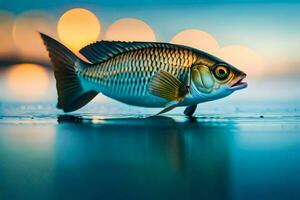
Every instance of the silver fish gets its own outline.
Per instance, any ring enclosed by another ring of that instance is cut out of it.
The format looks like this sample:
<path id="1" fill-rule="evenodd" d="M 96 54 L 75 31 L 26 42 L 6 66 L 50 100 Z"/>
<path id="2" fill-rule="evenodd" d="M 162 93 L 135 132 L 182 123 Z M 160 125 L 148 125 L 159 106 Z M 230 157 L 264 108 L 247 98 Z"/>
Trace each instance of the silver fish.
<path id="1" fill-rule="evenodd" d="M 109 97 L 130 105 L 149 107 L 160 107 L 164 109 L 159 114 L 166 112 L 178 106 L 186 106 L 185 115 L 192 116 L 195 111 L 198 103 L 215 100 L 229 95 L 235 91 L 247 87 L 247 83 L 241 81 L 246 77 L 246 74 L 220 59 L 200 50 L 185 46 L 166 43 L 152 42 L 132 42 L 100 41 L 89 45 L 83 48 L 79 52 L 91 63 L 88 63 L 80 59 L 62 44 L 50 37 L 41 33 L 41 36 L 48 51 L 54 67 L 58 97 L 58 102 L 57 107 L 67 112 L 74 111 L 82 107 L 92 100 L 99 92 Z"/>

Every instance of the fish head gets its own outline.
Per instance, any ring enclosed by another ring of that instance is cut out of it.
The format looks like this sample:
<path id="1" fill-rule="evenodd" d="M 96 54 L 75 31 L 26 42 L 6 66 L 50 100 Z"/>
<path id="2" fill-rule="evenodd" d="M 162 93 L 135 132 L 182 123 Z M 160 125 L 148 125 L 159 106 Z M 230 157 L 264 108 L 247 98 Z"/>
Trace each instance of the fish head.
<path id="1" fill-rule="evenodd" d="M 205 63 L 196 64 L 192 67 L 191 72 L 191 88 L 192 96 L 200 100 L 205 101 L 213 100 L 222 98 L 227 96 L 231 94 L 235 91 L 243 89 L 247 87 L 247 83 L 242 81 L 246 77 L 246 73 L 243 72 L 231 65 L 219 60 L 216 60 L 213 65 L 209 65 Z"/>

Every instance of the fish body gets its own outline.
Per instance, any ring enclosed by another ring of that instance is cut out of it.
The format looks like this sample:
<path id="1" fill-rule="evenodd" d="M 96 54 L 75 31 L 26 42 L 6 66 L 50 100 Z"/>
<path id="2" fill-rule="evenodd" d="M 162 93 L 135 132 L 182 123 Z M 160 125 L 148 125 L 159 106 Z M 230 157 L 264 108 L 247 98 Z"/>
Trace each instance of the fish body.
<path id="1" fill-rule="evenodd" d="M 164 107 L 168 100 L 151 94 L 149 90 L 149 84 L 155 73 L 163 70 L 171 74 L 183 83 L 188 83 L 189 75 L 191 66 L 197 61 L 197 55 L 190 50 L 174 45 L 168 45 L 167 47 L 161 44 L 155 44 L 159 47 L 150 47 L 142 49 L 129 51 L 116 56 L 101 63 L 94 64 L 86 68 L 79 72 L 79 75 L 86 88 L 91 88 L 109 97 L 131 105 L 149 107 Z"/>
<path id="2" fill-rule="evenodd" d="M 147 107 L 160 107 L 165 108 L 164 112 L 179 106 L 191 106 L 194 108 L 199 103 L 224 97 L 230 94 L 235 90 L 245 88 L 247 85 L 241 81 L 246 75 L 232 66 L 217 58 L 200 50 L 185 46 L 166 43 L 148 42 L 115 42 L 101 41 L 87 46 L 80 50 L 80 53 L 86 57 L 91 63 L 87 63 L 77 58 L 74 54 L 61 44 L 48 36 L 41 34 L 48 51 L 54 67 L 55 76 L 57 81 L 58 99 L 58 107 L 66 111 L 73 111 L 83 106 L 99 93 L 127 104 L 131 105 Z M 218 77 L 218 75 L 226 76 L 226 81 Z M 78 93 L 76 97 L 72 96 L 74 93 Z M 189 109 L 191 111 L 196 109 Z"/>

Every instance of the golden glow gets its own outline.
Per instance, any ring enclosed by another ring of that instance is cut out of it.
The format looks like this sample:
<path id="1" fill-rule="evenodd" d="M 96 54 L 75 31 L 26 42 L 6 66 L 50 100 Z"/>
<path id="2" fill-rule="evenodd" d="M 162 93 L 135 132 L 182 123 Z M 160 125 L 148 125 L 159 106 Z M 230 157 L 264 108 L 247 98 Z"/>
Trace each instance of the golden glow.
<path id="1" fill-rule="evenodd" d="M 15 45 L 23 57 L 40 60 L 43 59 L 48 60 L 47 53 L 38 32 L 42 32 L 49 35 L 54 35 L 55 26 L 53 22 L 49 16 L 42 12 L 38 11 L 30 11 L 19 16 L 15 21 L 13 29 L 13 37 Z"/>
<path id="2" fill-rule="evenodd" d="M 227 46 L 220 49 L 218 53 L 218 56 L 222 59 L 248 74 L 253 75 L 259 75 L 263 74 L 264 64 L 263 59 L 254 51 L 248 47 L 239 45 L 233 45 L 231 46 Z"/>
<path id="3" fill-rule="evenodd" d="M 0 57 L 4 57 L 10 54 L 13 54 L 14 48 L 15 50 L 12 36 L 13 24 L 14 19 L 13 17 L 10 13 L 2 11 L 0 11 L 0 36 L 1 40 L 0 49 Z"/>
<path id="4" fill-rule="evenodd" d="M 238 45 L 227 46 L 220 48 L 217 41 L 208 33 L 200 30 L 195 29 L 186 30 L 181 32 L 174 36 L 171 42 L 173 43 L 187 45 L 199 49 L 203 50 L 216 56 L 233 65 L 237 68 L 241 70 L 250 75 L 262 75 L 264 67 L 264 62 L 263 58 L 258 55 L 255 51 L 246 46 Z"/>
<path id="5" fill-rule="evenodd" d="M 96 15 L 94 15 L 91 11 L 84 9 L 80 8 L 76 8 L 66 11 L 60 18 L 57 27 L 57 31 L 60 39 L 65 45 L 74 51 L 78 51 L 83 47 L 98 40 L 98 37 L 100 33 L 100 23 Z"/>
<path id="6" fill-rule="evenodd" d="M 126 41 L 156 41 L 155 35 L 153 31 L 150 26 L 143 21 L 138 19 L 128 18 L 123 18 L 113 23 L 107 30 L 105 36 L 105 40 Z"/>
<path id="7" fill-rule="evenodd" d="M 219 45 L 217 41 L 208 33 L 200 30 L 194 29 L 187 29 L 189 30 L 185 30 L 177 34 L 172 38 L 171 42 L 175 44 L 180 44 L 196 48 L 213 54 L 214 53 L 219 49 Z"/>
<path id="8" fill-rule="evenodd" d="M 9 88 L 10 94 L 16 99 L 20 101 L 33 101 L 38 100 L 44 97 L 48 93 L 49 81 L 49 74 L 42 66 L 34 64 L 19 64 L 14 66 L 7 72 L 7 84 Z"/>

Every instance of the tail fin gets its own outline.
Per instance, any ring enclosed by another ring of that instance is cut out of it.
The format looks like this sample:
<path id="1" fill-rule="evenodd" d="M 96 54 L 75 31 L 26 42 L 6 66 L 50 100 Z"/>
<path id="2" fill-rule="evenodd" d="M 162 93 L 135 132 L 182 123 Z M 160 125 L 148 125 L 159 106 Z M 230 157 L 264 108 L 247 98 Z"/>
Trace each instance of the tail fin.
<path id="1" fill-rule="evenodd" d="M 89 65 L 81 60 L 62 44 L 50 37 L 44 34 L 40 33 L 40 34 L 49 53 L 49 56 L 54 66 L 54 73 L 56 81 L 56 85 L 58 97 L 58 101 L 57 108 L 62 109 L 66 112 L 74 111 L 82 107 L 92 100 L 98 93 L 94 90 L 86 91 L 82 88 L 77 72 L 81 66 L 82 67 Z"/>

